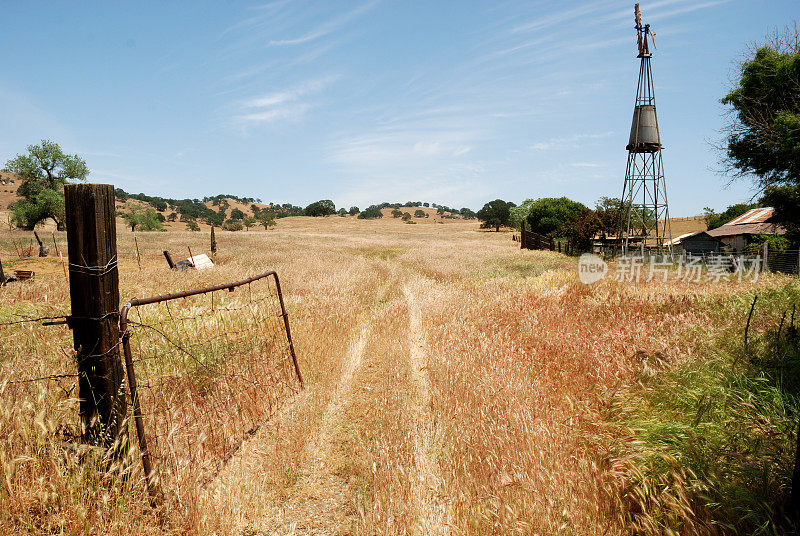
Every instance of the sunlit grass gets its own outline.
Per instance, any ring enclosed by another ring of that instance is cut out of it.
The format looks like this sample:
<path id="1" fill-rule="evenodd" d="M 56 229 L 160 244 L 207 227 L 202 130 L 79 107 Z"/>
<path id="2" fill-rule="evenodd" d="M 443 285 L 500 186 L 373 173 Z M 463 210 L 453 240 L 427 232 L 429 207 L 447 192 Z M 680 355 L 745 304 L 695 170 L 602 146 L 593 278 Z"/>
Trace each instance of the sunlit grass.
<path id="1" fill-rule="evenodd" d="M 236 534 L 270 525 L 270 518 L 289 502 L 312 503 L 325 494 L 308 483 L 308 443 L 319 430 L 352 344 L 366 325 L 370 331 L 327 451 L 332 474 L 345 494 L 337 520 L 352 534 L 426 534 L 419 503 L 442 505 L 451 534 L 705 534 L 762 525 L 785 497 L 798 405 L 784 394 L 786 381 L 741 354 L 743 324 L 754 292 L 762 294 L 752 327 L 754 351 L 767 352 L 769 332 L 797 296 L 797 284 L 780 276 L 744 284 L 620 283 L 609 280 L 588 287 L 578 283 L 574 259 L 552 252 L 520 251 L 508 233 L 482 232 L 471 222 L 410 226 L 397 221 L 369 221 L 335 217 L 280 220 L 275 231 L 217 232 L 219 248 L 212 271 L 169 272 L 161 251 L 168 249 L 176 260 L 207 251 L 208 233 L 139 233 L 140 270 L 131 232 L 119 227 L 120 290 L 123 300 L 236 280 L 271 269 L 279 271 L 306 391 L 282 408 L 206 490 L 187 479 L 176 503 L 158 512 L 150 508 L 134 441 L 128 458 L 111 468 L 93 451 L 73 453 L 77 416 L 73 379 L 12 385 L 14 380 L 74 372 L 71 332 L 64 326 L 17 325 L 0 327 L 0 486 L 0 532 L 18 534 L 63 533 L 141 534 L 190 533 Z M 37 258 L 18 263 L 38 272 L 36 280 L 0 289 L 0 323 L 27 316 L 55 316 L 69 313 L 69 292 L 59 263 L 51 257 L 39 266 Z M 409 359 L 410 305 L 404 297 L 405 286 L 414 295 L 425 342 L 424 372 L 431 392 L 422 410 Z M 238 347 L 197 349 L 202 362 L 192 374 L 201 390 L 214 384 L 215 373 Z M 417 485 L 420 455 L 426 456 L 439 484 L 435 492 Z M 419 453 L 420 410 L 433 422 L 426 453 Z M 1 231 L 0 259 L 14 257 L 9 240 L 24 233 Z M 181 329 L 204 339 L 212 327 L 197 320 Z M 170 344 L 151 336 L 144 353 L 164 352 Z M 148 374 L 169 374 L 167 364 L 143 362 Z M 164 321 L 164 311 L 155 309 L 148 322 Z"/>

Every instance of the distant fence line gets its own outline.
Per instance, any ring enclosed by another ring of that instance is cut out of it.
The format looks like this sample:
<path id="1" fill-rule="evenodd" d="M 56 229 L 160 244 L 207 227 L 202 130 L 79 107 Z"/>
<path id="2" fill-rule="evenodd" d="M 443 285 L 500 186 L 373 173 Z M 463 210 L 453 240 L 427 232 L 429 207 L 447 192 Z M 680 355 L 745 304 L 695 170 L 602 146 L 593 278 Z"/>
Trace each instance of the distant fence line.
<path id="1" fill-rule="evenodd" d="M 780 273 L 800 276 L 800 249 L 774 250 L 764 249 L 761 254 L 723 254 L 717 253 L 695 254 L 684 252 L 668 253 L 666 254 L 648 251 L 641 252 L 638 250 L 630 252 L 629 257 L 635 257 L 645 263 L 666 261 L 678 264 L 696 264 L 706 267 L 712 266 L 717 267 L 726 266 L 733 270 L 738 266 L 745 264 L 749 266 L 758 265 L 760 272 Z M 607 246 L 603 248 L 596 248 L 595 253 L 607 260 L 613 260 L 619 257 L 619 248 Z"/>

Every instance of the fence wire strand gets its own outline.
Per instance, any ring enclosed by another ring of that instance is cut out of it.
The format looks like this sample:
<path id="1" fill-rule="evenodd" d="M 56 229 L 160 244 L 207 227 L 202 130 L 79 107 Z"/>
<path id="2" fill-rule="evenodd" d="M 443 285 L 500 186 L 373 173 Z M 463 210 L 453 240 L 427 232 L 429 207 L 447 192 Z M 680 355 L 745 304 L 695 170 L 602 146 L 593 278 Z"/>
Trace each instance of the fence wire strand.
<path id="1" fill-rule="evenodd" d="M 204 486 L 219 474 L 225 464 L 241 446 L 283 403 L 300 390 L 301 381 L 296 372 L 276 279 L 264 277 L 231 289 L 219 289 L 186 297 L 173 297 L 159 302 L 133 306 L 128 314 L 125 331 L 131 351 L 148 451 L 156 478 L 162 490 L 178 494 L 187 489 L 186 482 L 192 481 Z"/>

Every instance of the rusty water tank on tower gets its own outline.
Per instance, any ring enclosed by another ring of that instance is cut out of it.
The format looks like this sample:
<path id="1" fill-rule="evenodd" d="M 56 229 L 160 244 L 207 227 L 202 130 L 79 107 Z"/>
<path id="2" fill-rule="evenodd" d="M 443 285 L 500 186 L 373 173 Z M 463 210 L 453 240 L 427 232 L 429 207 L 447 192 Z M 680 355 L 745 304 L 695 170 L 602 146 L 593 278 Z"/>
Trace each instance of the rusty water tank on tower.
<path id="1" fill-rule="evenodd" d="M 654 152 L 661 148 L 655 105 L 640 105 L 635 107 L 633 117 L 631 130 L 629 140 L 629 144 L 625 147 L 628 151 L 649 153 Z"/>

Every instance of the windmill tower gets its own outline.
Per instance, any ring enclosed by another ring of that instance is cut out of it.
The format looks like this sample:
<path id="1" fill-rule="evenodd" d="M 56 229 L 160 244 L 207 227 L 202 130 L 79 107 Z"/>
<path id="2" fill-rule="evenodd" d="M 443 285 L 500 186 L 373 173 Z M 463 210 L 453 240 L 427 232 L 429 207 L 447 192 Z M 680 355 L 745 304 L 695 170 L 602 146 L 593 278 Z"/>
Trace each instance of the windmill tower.
<path id="1" fill-rule="evenodd" d="M 649 24 L 643 24 L 639 4 L 635 4 L 635 16 L 640 66 L 635 105 L 629 140 L 626 172 L 621 201 L 620 220 L 618 236 L 621 242 L 623 255 L 635 250 L 663 253 L 671 252 L 671 236 L 665 179 L 662 161 L 662 149 L 656 111 L 651 65 L 652 54 L 649 50 L 648 37 L 652 42 L 655 50 L 655 33 L 650 30 Z"/>

